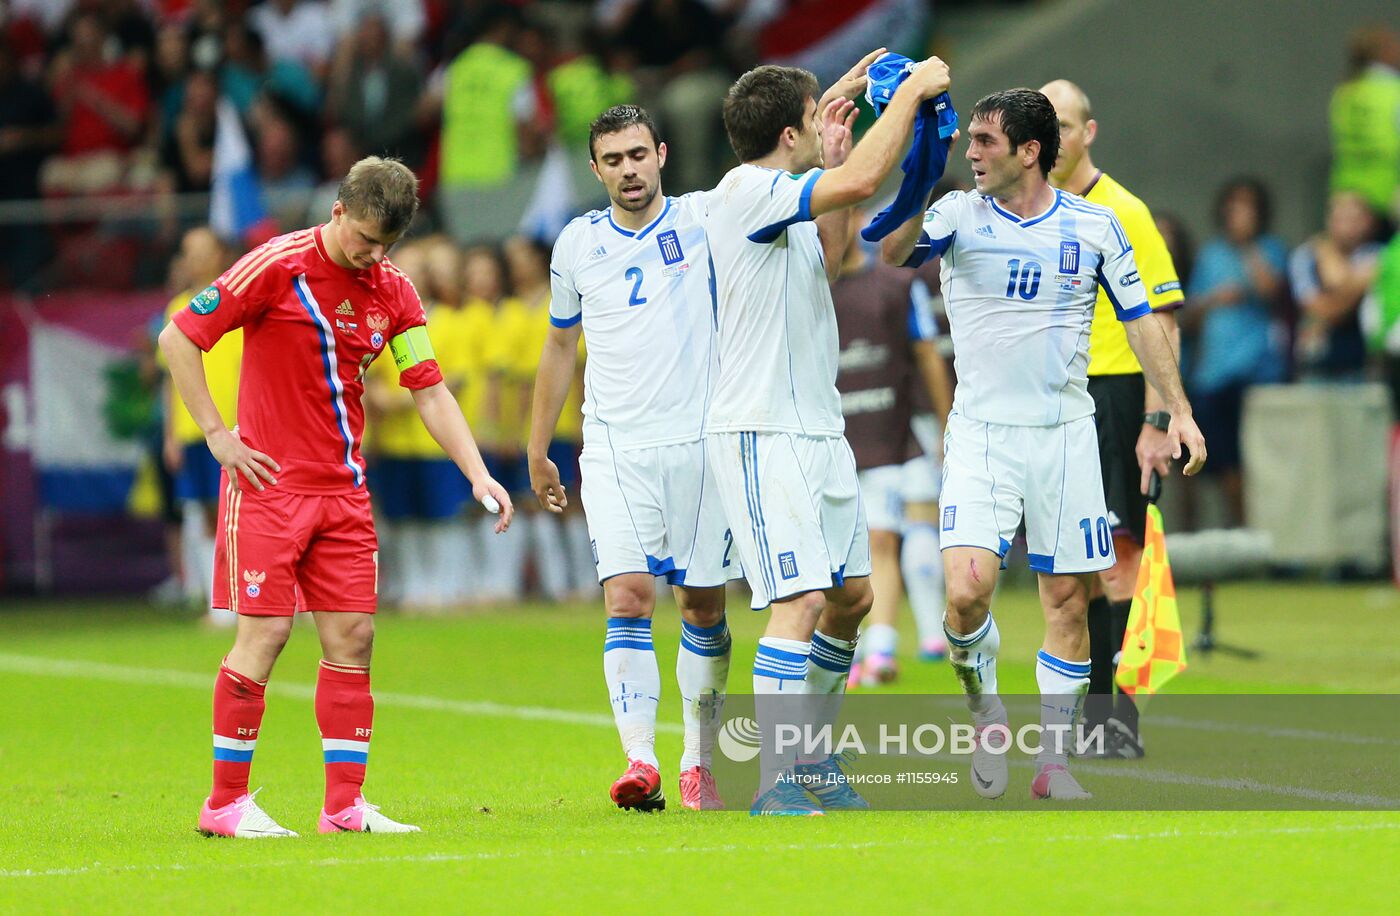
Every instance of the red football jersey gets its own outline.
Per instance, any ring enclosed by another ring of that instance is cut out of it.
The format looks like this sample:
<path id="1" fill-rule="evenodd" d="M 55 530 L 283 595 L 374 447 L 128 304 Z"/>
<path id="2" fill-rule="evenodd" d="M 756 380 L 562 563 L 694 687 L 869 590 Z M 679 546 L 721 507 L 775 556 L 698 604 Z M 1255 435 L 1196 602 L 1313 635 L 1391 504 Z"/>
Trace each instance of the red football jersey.
<path id="1" fill-rule="evenodd" d="M 244 349 L 238 399 L 238 424 L 241 439 L 280 464 L 277 487 L 293 493 L 328 494 L 348 492 L 365 485 L 365 465 L 359 451 L 364 425 L 362 400 L 364 372 L 398 334 L 427 323 L 423 306 L 410 280 L 387 259 L 369 270 L 344 269 L 329 259 L 319 226 L 277 237 L 249 252 L 173 318 L 177 326 L 205 352 L 224 334 L 237 327 L 244 328 Z M 443 380 L 435 360 L 425 360 L 402 371 L 399 382 L 408 389 L 423 389 Z"/>

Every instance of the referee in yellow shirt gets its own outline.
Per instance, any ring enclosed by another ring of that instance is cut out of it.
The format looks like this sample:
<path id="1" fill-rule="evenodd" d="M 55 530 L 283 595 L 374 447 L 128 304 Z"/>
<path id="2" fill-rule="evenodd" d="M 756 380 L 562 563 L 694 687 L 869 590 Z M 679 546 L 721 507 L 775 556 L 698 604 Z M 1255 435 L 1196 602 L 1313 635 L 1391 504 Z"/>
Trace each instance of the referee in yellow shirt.
<path id="1" fill-rule="evenodd" d="M 1165 437 L 1170 418 L 1158 393 L 1145 383 L 1143 373 L 1105 296 L 1100 289 L 1090 330 L 1089 391 L 1095 402 L 1102 473 L 1117 559 L 1116 565 L 1099 576 L 1101 588 L 1094 588 L 1089 610 L 1091 665 L 1089 696 L 1084 707 L 1086 725 L 1109 724 L 1108 756 L 1142 757 L 1136 709 L 1130 697 L 1114 694 L 1113 677 L 1116 656 L 1122 644 L 1142 553 L 1147 504 L 1146 493 L 1148 474 L 1155 468 L 1165 479 L 1171 458 Z M 1049 178 L 1054 186 L 1113 210 L 1128 235 L 1151 307 L 1159 314 L 1179 359 L 1179 336 L 1174 311 L 1183 304 L 1182 286 L 1163 239 L 1146 205 L 1093 164 L 1089 151 L 1098 130 L 1088 98 L 1079 86 L 1065 80 L 1054 80 L 1040 89 L 1056 108 L 1061 130 L 1060 152 Z"/>

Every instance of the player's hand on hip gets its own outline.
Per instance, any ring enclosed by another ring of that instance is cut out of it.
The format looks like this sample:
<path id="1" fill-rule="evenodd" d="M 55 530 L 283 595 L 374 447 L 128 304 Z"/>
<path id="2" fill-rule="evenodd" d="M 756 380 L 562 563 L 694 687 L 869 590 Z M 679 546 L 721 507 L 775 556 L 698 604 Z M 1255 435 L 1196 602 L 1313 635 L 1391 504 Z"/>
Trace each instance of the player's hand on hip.
<path id="1" fill-rule="evenodd" d="M 1189 451 L 1190 457 L 1182 472 L 1187 476 L 1198 474 L 1205 464 L 1207 457 L 1206 443 L 1203 435 L 1190 415 L 1179 416 L 1174 412 L 1167 434 L 1172 451 L 1172 458 L 1181 458 L 1183 447 Z"/>
<path id="2" fill-rule="evenodd" d="M 1167 432 L 1144 423 L 1136 444 L 1135 452 L 1141 471 L 1140 492 L 1147 496 L 1151 473 L 1155 470 L 1161 479 L 1169 476 L 1174 447 L 1170 440 Z"/>
<path id="3" fill-rule="evenodd" d="M 532 489 L 544 509 L 557 514 L 562 512 L 568 503 L 567 497 L 557 465 L 547 457 L 530 461 L 529 473 Z"/>
<path id="4" fill-rule="evenodd" d="M 951 84 L 950 70 L 947 64 L 935 55 L 918 64 L 906 81 L 915 85 L 923 99 L 935 97 L 948 90 Z"/>
<path id="5" fill-rule="evenodd" d="M 233 490 L 241 490 L 242 483 L 239 479 L 240 474 L 258 491 L 264 491 L 263 481 L 272 486 L 278 483 L 272 473 L 280 471 L 280 466 L 269 456 L 246 445 L 238 435 L 236 426 L 233 430 L 221 430 L 206 438 L 207 443 L 212 455 L 227 472 Z"/>
<path id="6" fill-rule="evenodd" d="M 499 518 L 493 529 L 497 534 L 504 533 L 509 527 L 514 515 L 514 507 L 508 494 L 502 486 L 492 478 L 488 477 L 481 482 L 474 484 L 472 490 L 474 498 L 490 511 L 495 512 Z"/>

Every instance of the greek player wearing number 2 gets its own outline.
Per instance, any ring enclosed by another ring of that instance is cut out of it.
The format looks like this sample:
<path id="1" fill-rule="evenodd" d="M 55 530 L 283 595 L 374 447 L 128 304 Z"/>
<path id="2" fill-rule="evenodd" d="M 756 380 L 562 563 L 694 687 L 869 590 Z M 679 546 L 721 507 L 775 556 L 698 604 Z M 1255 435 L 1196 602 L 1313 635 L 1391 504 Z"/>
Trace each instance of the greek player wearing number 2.
<path id="1" fill-rule="evenodd" d="M 573 379 L 580 333 L 587 343 L 581 494 L 608 618 L 603 657 L 605 678 L 629 768 L 611 787 L 611 799 L 621 808 L 648 811 L 666 807 L 654 742 L 661 684 L 651 631 L 657 575 L 672 584 L 682 618 L 682 639 L 676 667 L 685 727 L 680 786 L 683 805 L 692 809 L 722 808 L 709 766 L 725 692 L 731 643 L 724 612 L 725 582 L 740 575 L 701 440 L 716 361 L 708 249 L 703 222 L 703 193 L 671 198 L 661 192 L 661 170 L 668 154 L 645 110 L 622 105 L 603 112 L 590 127 L 592 170 L 605 187 L 613 206 L 574 219 L 556 240 L 551 265 L 550 325 L 537 373 L 528 454 L 532 489 L 547 510 L 559 513 L 568 500 L 548 447 Z"/>
<path id="2" fill-rule="evenodd" d="M 1000 563 L 1024 515 L 1031 568 L 1037 572 L 1047 631 L 1036 665 L 1044 732 L 1030 793 L 1037 798 L 1088 798 L 1066 767 L 1069 735 L 1090 679 L 1087 598 L 1091 575 L 1115 564 L 1101 478 L 1093 401 L 1087 390 L 1088 337 L 1097 291 L 1104 290 L 1150 383 L 1163 395 L 1172 417 L 1167 439 L 1174 458 L 1189 448 L 1188 475 L 1198 473 L 1206 458 L 1205 443 L 1186 399 L 1167 334 L 1150 308 L 1127 237 L 1112 211 L 1050 186 L 1047 179 L 1058 153 L 1060 131 L 1056 110 L 1044 94 L 1030 89 L 1012 89 L 985 97 L 971 111 L 967 154 L 977 190 L 951 192 L 885 240 L 881 253 L 888 263 L 912 266 L 941 255 L 941 276 L 959 380 L 945 438 L 945 476 L 941 504 L 950 660 L 968 698 L 979 740 L 972 761 L 973 788 L 988 799 L 1003 795 L 1009 780 L 1004 743 L 1007 714 L 995 691 L 999 633 L 989 609 Z"/>
<path id="3" fill-rule="evenodd" d="M 378 548 L 359 446 L 364 426 L 364 371 L 388 347 L 425 426 L 472 484 L 474 496 L 499 514 L 497 533 L 509 526 L 513 510 L 506 492 L 488 475 L 469 428 L 439 370 L 428 337 L 424 309 L 410 281 L 385 256 L 409 226 L 417 208 L 417 179 L 403 163 L 371 156 L 355 164 L 344 179 L 327 223 L 276 238 L 246 255 L 175 315 L 159 337 L 174 383 L 223 470 L 212 606 L 238 612 L 237 636 L 218 673 L 213 696 L 213 786 L 198 819 L 205 834 L 249 838 L 296 836 L 261 809 L 248 792 L 249 772 L 264 712 L 266 683 L 290 634 L 296 607 L 313 613 L 324 656 L 319 668 L 314 704 L 325 763 L 325 802 L 317 825 L 320 832 L 412 832 L 419 828 L 390 820 L 362 797 L 374 712 L 369 671 L 378 588 Z M 245 330 L 237 428 L 227 429 L 207 390 L 202 353 L 239 326 Z"/>

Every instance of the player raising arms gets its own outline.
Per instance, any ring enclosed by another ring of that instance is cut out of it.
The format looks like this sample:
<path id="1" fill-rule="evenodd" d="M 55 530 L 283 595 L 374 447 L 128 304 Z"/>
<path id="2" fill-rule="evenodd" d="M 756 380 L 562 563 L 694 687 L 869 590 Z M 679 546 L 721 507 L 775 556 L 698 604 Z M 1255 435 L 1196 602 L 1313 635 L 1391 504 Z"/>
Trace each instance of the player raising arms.
<path id="1" fill-rule="evenodd" d="M 499 512 L 498 533 L 508 528 L 514 510 L 504 490 L 487 474 L 473 437 L 435 362 L 419 297 L 407 278 L 385 256 L 409 226 L 417 208 L 417 178 L 400 162 L 372 157 L 357 162 L 344 179 L 328 223 L 273 239 L 250 252 L 178 312 L 159 337 L 177 389 L 224 471 L 215 559 L 214 606 L 239 613 L 236 641 L 220 667 L 214 691 L 214 788 L 199 814 L 199 829 L 206 834 L 254 838 L 296 835 L 269 818 L 246 790 L 264 709 L 265 684 L 289 636 L 297 604 L 314 615 L 322 650 L 314 708 L 323 743 L 326 789 L 319 831 L 410 832 L 419 829 L 385 817 L 362 796 L 374 712 L 369 672 L 378 586 L 377 542 L 359 447 L 363 430 L 363 378 L 370 363 L 388 347 L 427 429 L 471 482 L 474 496 Z M 238 326 L 245 332 L 237 427 L 227 430 L 210 398 L 200 353 Z"/>
<path id="2" fill-rule="evenodd" d="M 729 668 L 730 638 L 724 614 L 725 581 L 739 576 L 702 443 L 706 409 L 716 367 L 712 303 L 702 193 L 668 199 L 660 188 L 667 151 L 646 111 L 630 105 L 604 111 L 590 126 L 592 169 L 606 189 L 613 206 L 574 219 L 557 239 L 552 256 L 551 326 L 537 373 L 528 455 L 532 488 L 545 508 L 559 514 L 568 503 L 557 465 L 547 457 L 549 444 L 573 378 L 581 332 L 587 346 L 581 493 L 608 619 L 603 657 L 605 676 L 629 769 L 611 787 L 611 799 L 620 807 L 655 811 L 666 807 L 654 745 L 660 678 L 651 635 L 656 575 L 671 582 L 683 620 L 677 669 L 685 726 L 680 788 L 684 806 L 694 809 L 722 808 L 709 767 Z"/>
<path id="3" fill-rule="evenodd" d="M 836 697 L 845 690 L 859 623 L 871 606 L 869 541 L 852 452 L 845 439 L 837 376 L 838 333 L 828 277 L 839 270 L 850 227 L 845 209 L 871 197 L 900 156 L 921 102 L 948 89 L 948 68 L 934 57 L 906 78 L 881 118 L 852 151 L 850 129 L 856 96 L 866 88 L 866 68 L 884 51 L 880 48 L 861 61 L 816 102 L 818 86 L 812 73 L 792 67 L 762 66 L 745 74 L 730 88 L 722 110 L 726 129 L 740 162 L 709 195 L 708 233 L 716 278 L 719 375 L 709 412 L 705 445 L 756 608 L 772 607 L 755 659 L 752 680 L 760 726 L 770 737 L 776 724 L 771 696 L 801 694 Z M 802 761 L 778 756 L 764 739 L 763 775 L 752 813 L 810 815 L 822 811 L 796 783 L 814 786 L 812 794 L 826 808 L 867 806 L 841 778 L 835 759 Z M 835 699 L 820 714 L 834 714 Z"/>
<path id="4" fill-rule="evenodd" d="M 942 256 L 942 284 L 954 347 L 958 384 L 945 438 L 945 476 L 941 504 L 950 660 L 967 694 L 980 741 L 972 762 L 974 789 L 987 798 L 1003 795 L 1008 781 L 1006 757 L 987 748 L 1005 734 L 987 730 L 1008 720 L 995 690 L 999 632 L 988 610 L 1001 560 L 1024 515 L 1031 567 L 1037 573 L 1047 632 L 1036 665 L 1045 733 L 1031 789 L 1034 798 L 1088 798 L 1066 767 L 1066 743 L 1090 679 L 1087 602 L 1090 575 L 1113 566 L 1114 552 L 1101 479 L 1093 400 L 1087 391 L 1088 336 L 1098 289 L 1106 294 L 1146 375 L 1172 412 L 1168 438 L 1174 458 L 1188 447 L 1187 475 L 1197 473 L 1206 459 L 1205 442 L 1192 417 L 1167 334 L 1150 308 L 1127 236 L 1112 211 L 1051 187 L 1047 179 L 1058 153 L 1060 129 L 1055 109 L 1045 95 L 1028 88 L 987 95 L 970 112 L 968 160 L 972 166 L 976 192 L 953 191 L 883 241 L 885 261 L 914 267 L 931 257 Z"/>

